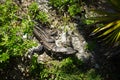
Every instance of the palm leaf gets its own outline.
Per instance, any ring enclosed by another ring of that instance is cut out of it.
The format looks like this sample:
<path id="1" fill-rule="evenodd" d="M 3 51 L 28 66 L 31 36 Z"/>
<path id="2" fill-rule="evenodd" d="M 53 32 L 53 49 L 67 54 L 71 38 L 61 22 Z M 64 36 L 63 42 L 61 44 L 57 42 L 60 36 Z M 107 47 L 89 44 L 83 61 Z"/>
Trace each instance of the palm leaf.
<path id="1" fill-rule="evenodd" d="M 120 22 L 120 21 L 117 21 L 112 27 L 108 29 L 103 33 L 99 37 L 107 35 L 113 31 L 116 30 L 120 27 L 120 23 L 117 22 Z M 100 32 L 102 28 L 98 32 Z M 110 26 L 109 27 L 110 27 Z M 104 28 L 104 27 L 103 27 Z M 103 30 L 104 30 L 104 29 Z"/>
<path id="2" fill-rule="evenodd" d="M 117 33 L 116 32 L 116 31 L 113 32 L 107 36 L 107 37 L 102 40 L 105 41 L 106 44 L 111 44 L 115 43 L 115 41 L 116 37 L 115 37 Z"/>
<path id="3" fill-rule="evenodd" d="M 104 15 L 111 15 L 109 16 L 114 15 L 114 12 L 106 11 L 107 10 L 103 10 L 97 9 L 99 10 L 92 10 L 92 12 L 96 13 L 103 16 Z"/>
<path id="4" fill-rule="evenodd" d="M 110 3 L 114 6 L 116 10 L 120 11 L 120 0 L 109 0 Z"/>
<path id="5" fill-rule="evenodd" d="M 116 40 L 117 42 L 120 38 L 120 30 L 117 34 Z"/>
<path id="6" fill-rule="evenodd" d="M 93 21 L 101 23 L 106 22 L 107 23 L 113 21 L 117 19 L 119 17 L 111 16 L 98 16 L 100 17 L 96 17 L 86 18 L 89 20 L 95 20 Z"/>
<path id="7" fill-rule="evenodd" d="M 109 2 L 114 6 L 110 9 L 112 9 L 112 11 L 99 10 L 95 10 L 93 11 L 97 13 L 98 14 L 100 14 L 96 17 L 88 18 L 92 20 L 92 19 L 96 21 L 95 22 L 99 23 L 103 23 L 104 25 L 104 26 L 96 28 L 92 33 L 96 34 L 94 35 L 98 34 L 98 38 L 102 38 L 102 41 L 107 41 L 104 43 L 108 43 L 106 44 L 110 43 L 114 43 L 119 42 L 120 45 L 120 0 L 109 0 Z"/>
<path id="8" fill-rule="evenodd" d="M 113 22 L 110 23 L 105 26 L 101 28 L 100 27 L 95 29 L 93 32 L 97 33 L 110 27 L 115 23 Z"/>

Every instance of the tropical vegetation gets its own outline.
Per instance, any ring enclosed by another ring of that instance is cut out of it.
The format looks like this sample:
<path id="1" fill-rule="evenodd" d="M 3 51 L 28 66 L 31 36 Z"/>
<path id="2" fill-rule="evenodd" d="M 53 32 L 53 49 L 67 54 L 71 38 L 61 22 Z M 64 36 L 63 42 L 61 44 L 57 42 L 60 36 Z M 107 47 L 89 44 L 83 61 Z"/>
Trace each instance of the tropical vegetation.
<path id="1" fill-rule="evenodd" d="M 98 38 L 102 38 L 103 41 L 105 41 L 105 43 L 110 44 L 118 44 L 119 46 L 120 42 L 120 8 L 119 4 L 120 6 L 120 1 L 118 0 L 108 0 L 108 1 L 111 5 L 110 4 L 107 8 L 106 6 L 106 9 L 97 9 L 93 11 L 99 14 L 99 16 L 93 18 L 95 21 L 96 22 L 100 24 L 100 23 L 104 24 L 102 26 L 98 26 L 93 32 L 93 34 L 97 34 L 98 36 Z M 108 8 L 109 6 L 109 10 Z"/>

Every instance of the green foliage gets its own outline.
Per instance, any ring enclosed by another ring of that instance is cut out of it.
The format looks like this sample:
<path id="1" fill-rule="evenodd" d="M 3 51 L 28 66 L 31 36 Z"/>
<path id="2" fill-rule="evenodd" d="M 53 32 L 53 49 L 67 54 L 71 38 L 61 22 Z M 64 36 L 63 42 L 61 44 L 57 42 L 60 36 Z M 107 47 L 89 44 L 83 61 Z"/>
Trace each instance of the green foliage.
<path id="1" fill-rule="evenodd" d="M 0 4 L 0 16 L 1 14 L 0 19 L 0 64 L 8 60 L 9 60 L 10 57 L 15 56 L 21 56 L 26 53 L 28 48 L 32 47 L 32 46 L 36 44 L 31 40 L 28 39 L 27 36 L 30 36 L 32 32 L 32 25 L 33 27 L 34 23 L 32 23 L 30 19 L 29 20 L 27 13 L 25 16 L 27 17 L 22 17 L 22 20 L 19 15 L 19 14 L 16 13 L 18 12 L 20 8 L 18 7 L 16 3 L 15 4 L 12 0 L 8 0 L 6 1 L 5 2 L 5 3 Z M 26 38 L 22 37 L 26 35 Z"/>
<path id="2" fill-rule="evenodd" d="M 82 67 L 82 62 L 79 60 L 75 58 L 68 58 L 64 59 L 61 61 L 49 61 L 49 62 L 44 64 L 40 64 L 36 63 L 37 59 L 37 58 L 34 57 L 34 59 L 32 63 L 33 67 L 32 68 L 32 72 L 33 70 L 34 74 L 37 74 L 37 77 L 41 80 L 101 80 L 100 76 L 96 74 L 95 70 L 90 70 L 87 72 L 86 73 L 81 71 L 80 69 L 82 68 L 75 65 L 81 65 Z"/>
<path id="3" fill-rule="evenodd" d="M 71 16 L 73 17 L 74 16 L 79 13 L 81 13 L 81 2 L 78 0 L 50 0 L 49 3 L 50 1 L 50 5 L 51 5 L 58 10 L 59 10 L 60 13 L 63 12 L 67 11 L 70 15 Z"/>
<path id="4" fill-rule="evenodd" d="M 94 23 L 94 21 L 93 20 L 89 20 L 85 19 L 87 20 L 83 20 L 83 24 L 84 23 L 88 25 Z"/>
<path id="5" fill-rule="evenodd" d="M 30 65 L 31 63 L 30 68 L 30 72 L 31 76 L 35 77 L 39 76 L 39 75 L 42 71 L 44 69 L 44 65 L 37 62 L 37 59 L 38 55 L 33 55 L 31 61 Z"/>
<path id="6" fill-rule="evenodd" d="M 115 43 L 120 44 L 120 9 L 119 4 L 120 6 L 120 1 L 118 0 L 108 0 L 111 5 L 110 10 L 94 10 L 94 12 L 98 13 L 100 16 L 92 18 L 93 19 L 97 22 L 105 24 L 103 25 L 105 26 L 100 26 L 96 28 L 93 32 L 94 33 L 98 35 L 98 38 L 102 38 L 102 40 L 106 42 L 108 44 L 117 44 Z"/>
<path id="7" fill-rule="evenodd" d="M 120 7 L 119 4 L 120 6 L 120 1 L 118 0 L 108 0 L 110 4 L 111 3 L 113 5 L 114 9 L 118 10 L 119 11 L 120 11 Z"/>
<path id="8" fill-rule="evenodd" d="M 96 42 L 94 41 L 92 42 L 88 42 L 86 45 L 86 49 L 92 51 L 94 50 L 96 46 Z"/>
<path id="9" fill-rule="evenodd" d="M 4 53 L 0 55 L 0 62 L 5 62 L 8 58 L 9 60 L 9 55 L 6 53 Z"/>
<path id="10" fill-rule="evenodd" d="M 59 9 L 64 9 L 69 1 L 67 0 L 50 0 L 50 5 L 51 5 L 56 8 Z"/>
<path id="11" fill-rule="evenodd" d="M 48 17 L 47 13 L 40 11 L 37 3 L 35 2 L 34 2 L 29 6 L 28 10 L 29 9 L 28 15 L 29 14 L 31 18 L 31 19 L 39 21 L 44 24 L 45 23 L 49 22 L 48 21 Z"/>
<path id="12" fill-rule="evenodd" d="M 77 14 L 81 12 L 80 6 L 76 4 L 74 5 L 69 6 L 68 11 L 71 16 L 75 16 Z"/>
<path id="13" fill-rule="evenodd" d="M 68 59 L 64 59 L 60 64 L 59 67 L 61 70 L 61 72 L 66 73 L 73 73 L 73 69 L 75 72 L 75 65 L 73 64 L 73 60 L 70 58 L 66 58 Z M 68 68 L 68 66 L 69 66 L 69 67 Z"/>
<path id="14" fill-rule="evenodd" d="M 43 23 L 47 23 L 48 21 L 48 17 L 47 13 L 43 12 L 39 12 L 38 16 L 36 18 L 42 22 Z"/>
<path id="15" fill-rule="evenodd" d="M 102 80 L 99 74 L 98 76 L 94 69 L 90 69 L 86 74 L 87 75 L 85 79 L 86 80 Z"/>

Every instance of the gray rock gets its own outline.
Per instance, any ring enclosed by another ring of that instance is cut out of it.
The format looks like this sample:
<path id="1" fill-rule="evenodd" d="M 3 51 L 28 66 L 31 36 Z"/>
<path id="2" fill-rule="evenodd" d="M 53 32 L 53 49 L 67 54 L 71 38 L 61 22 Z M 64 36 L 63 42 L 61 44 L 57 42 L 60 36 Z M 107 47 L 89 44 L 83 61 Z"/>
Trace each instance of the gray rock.
<path id="1" fill-rule="evenodd" d="M 78 50 L 78 53 L 76 54 L 77 58 L 83 60 L 81 61 L 86 61 L 90 59 L 92 55 L 91 53 L 87 52 L 87 49 L 86 51 L 85 47 L 87 43 L 83 37 L 83 36 L 77 33 L 76 34 L 75 32 L 76 36 L 73 36 L 72 39 L 72 43 L 75 50 Z"/>

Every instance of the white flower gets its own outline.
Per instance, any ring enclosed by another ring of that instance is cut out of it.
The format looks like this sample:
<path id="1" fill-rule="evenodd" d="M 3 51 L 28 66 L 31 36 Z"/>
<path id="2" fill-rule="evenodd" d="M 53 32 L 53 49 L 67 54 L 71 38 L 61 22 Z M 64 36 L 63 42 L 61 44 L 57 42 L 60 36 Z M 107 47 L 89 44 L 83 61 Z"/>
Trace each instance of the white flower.
<path id="1" fill-rule="evenodd" d="M 24 34 L 23 37 L 23 39 L 26 39 L 27 38 L 27 34 Z"/>

